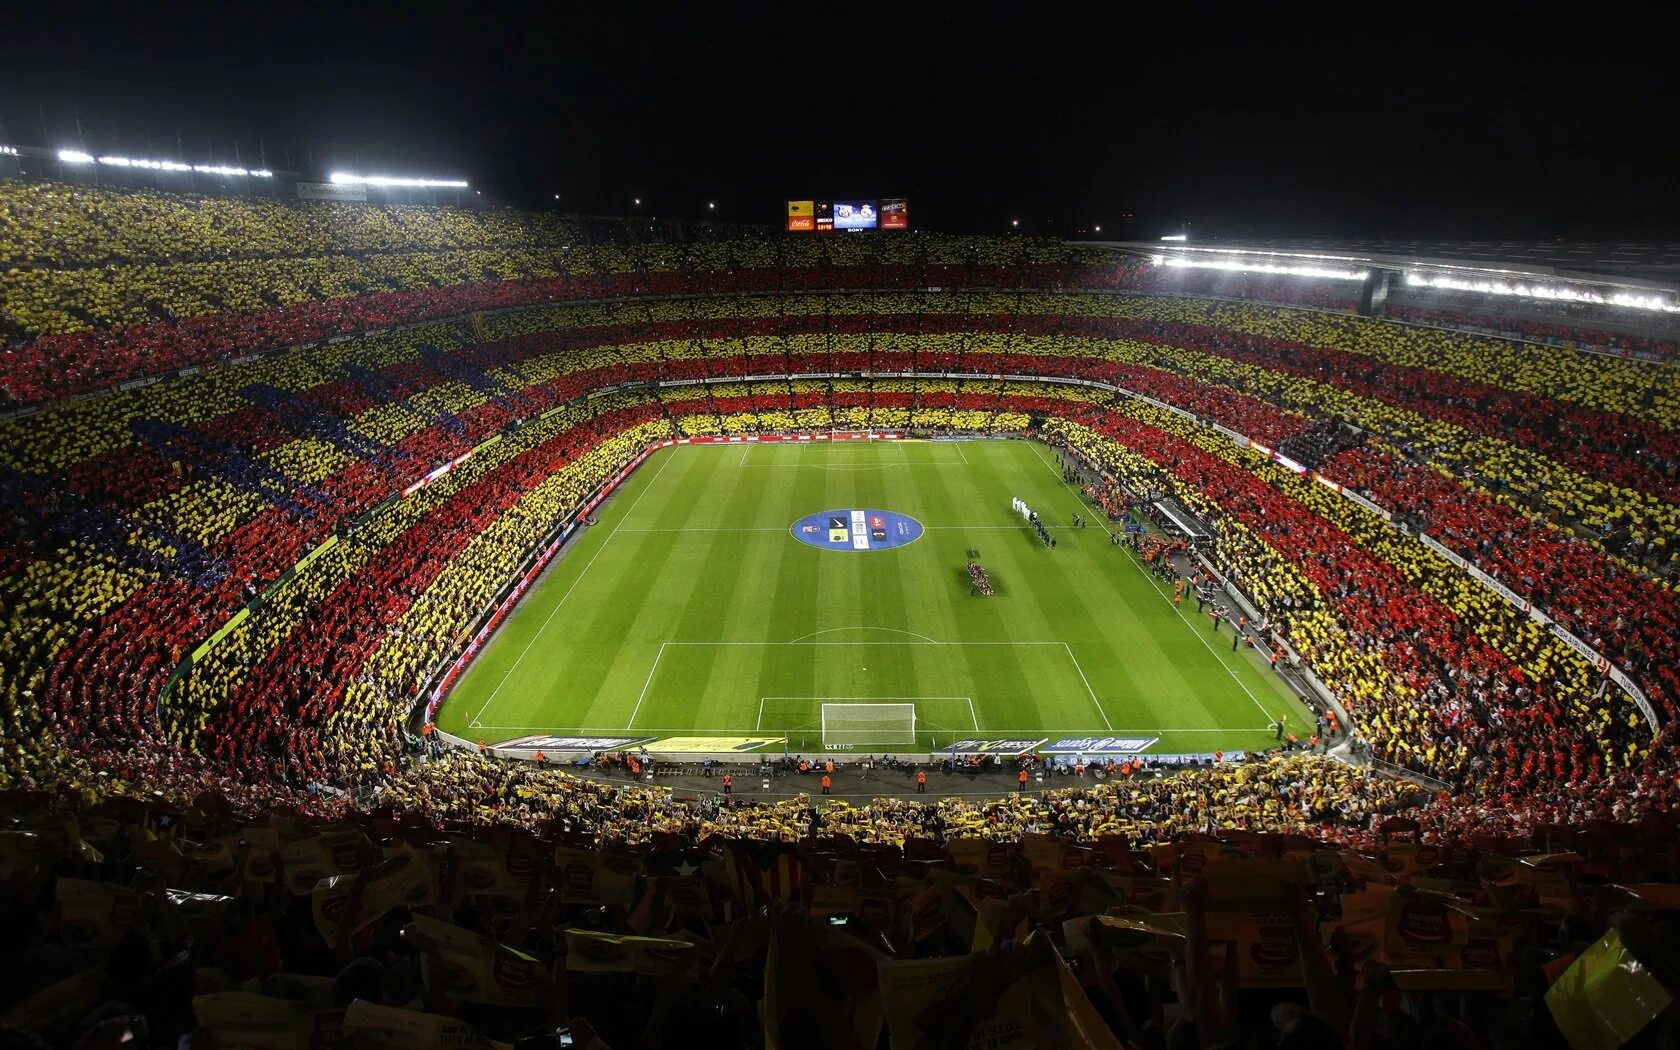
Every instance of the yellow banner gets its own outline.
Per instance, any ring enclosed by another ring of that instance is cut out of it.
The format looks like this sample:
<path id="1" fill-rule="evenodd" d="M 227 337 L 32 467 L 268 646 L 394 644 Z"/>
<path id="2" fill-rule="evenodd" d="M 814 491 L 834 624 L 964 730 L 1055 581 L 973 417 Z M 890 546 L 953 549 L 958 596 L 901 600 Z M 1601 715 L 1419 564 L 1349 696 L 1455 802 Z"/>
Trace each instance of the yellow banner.
<path id="1" fill-rule="evenodd" d="M 514 1007 L 536 1006 L 547 991 L 549 976 L 539 961 L 487 938 L 448 923 L 416 915 L 406 934 L 407 939 L 420 949 L 427 987 L 439 988 L 449 998 L 462 1001 Z"/>
<path id="2" fill-rule="evenodd" d="M 372 1039 L 356 1044 L 376 1046 L 383 1050 L 469 1050 L 488 1046 L 485 1040 L 468 1024 L 455 1018 L 374 1004 L 358 998 L 345 1012 L 342 1024 L 345 1031 L 370 1035 Z"/>
<path id="3" fill-rule="evenodd" d="M 694 945 L 684 941 L 657 938 L 603 934 L 590 931 L 567 929 L 565 933 L 567 946 L 566 967 L 568 971 L 587 972 L 626 972 L 658 977 L 697 976 L 699 954 Z"/>
<path id="4" fill-rule="evenodd" d="M 254 1050 L 308 1050 L 312 1048 L 339 1045 L 336 1012 L 321 1010 L 308 1002 L 296 1002 L 243 991 L 225 991 L 193 997 L 193 1010 L 198 1023 L 216 1046 L 250 1048 Z"/>
<path id="5" fill-rule="evenodd" d="M 349 919 L 349 933 L 359 932 L 397 906 L 437 903 L 439 887 L 430 866 L 414 856 L 402 855 L 383 863 L 379 869 L 364 876 L 359 903 Z M 337 948 L 341 919 L 345 910 L 353 907 L 353 881 L 357 875 L 340 875 L 321 879 L 312 892 L 312 910 L 317 928 L 329 947 Z"/>
<path id="6" fill-rule="evenodd" d="M 894 1050 L 932 1050 L 949 1047 L 983 1046 L 993 1050 L 1027 1050 L 1046 1046 L 1116 1050 L 1121 1046 L 1097 1017 L 1076 980 L 1067 975 L 1046 934 L 1039 931 L 1023 946 L 1001 953 L 923 960 L 882 962 L 879 971 L 887 1022 Z"/>
<path id="7" fill-rule="evenodd" d="M 634 897 L 637 877 L 643 873 L 643 863 L 636 857 L 563 847 L 556 847 L 553 880 L 560 891 L 562 903 L 630 905 Z"/>
<path id="8" fill-rule="evenodd" d="M 1618 931 L 1613 929 L 1578 957 L 1545 994 L 1546 1003 L 1559 1028 L 1575 1050 L 1614 1050 L 1638 1034 L 1645 1025 L 1670 1005 L 1671 995 L 1634 954 L 1624 946 Z"/>

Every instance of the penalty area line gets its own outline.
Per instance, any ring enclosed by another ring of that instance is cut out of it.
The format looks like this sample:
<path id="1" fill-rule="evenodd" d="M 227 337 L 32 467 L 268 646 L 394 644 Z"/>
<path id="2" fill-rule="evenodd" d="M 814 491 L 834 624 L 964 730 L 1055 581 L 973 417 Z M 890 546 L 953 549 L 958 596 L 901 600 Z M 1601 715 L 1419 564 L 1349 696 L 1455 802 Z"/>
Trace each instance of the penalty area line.
<path id="1" fill-rule="evenodd" d="M 662 643 L 653 663 L 625 728 L 628 731 L 632 726 L 641 706 L 668 643 Z"/>
<path id="2" fill-rule="evenodd" d="M 1105 711 L 1090 684 L 1077 658 L 1068 643 L 1060 643 L 1068 655 L 1087 690 L 1088 693 L 1110 733 L 1114 732 Z"/>

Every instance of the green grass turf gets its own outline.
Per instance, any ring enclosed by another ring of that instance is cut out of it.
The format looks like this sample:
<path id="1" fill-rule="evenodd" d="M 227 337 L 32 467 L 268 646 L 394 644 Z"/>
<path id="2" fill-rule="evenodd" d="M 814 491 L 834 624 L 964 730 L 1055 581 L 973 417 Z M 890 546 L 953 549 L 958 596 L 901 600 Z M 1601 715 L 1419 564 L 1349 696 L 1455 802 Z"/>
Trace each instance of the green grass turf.
<path id="1" fill-rule="evenodd" d="M 460 680 L 438 715 L 439 727 L 470 739 L 498 741 L 532 733 L 761 737 L 803 751 L 820 750 L 820 698 L 917 701 L 921 748 L 947 746 L 954 737 L 1159 736 L 1150 753 L 1177 754 L 1265 747 L 1274 740 L 1267 724 L 1282 715 L 1304 738 L 1311 730 L 1303 709 L 1249 648 L 1233 653 L 1229 625 L 1214 633 L 1191 599 L 1180 608 L 1126 546 L 1111 546 L 1103 524 L 1071 528 L 1072 514 L 1090 510 L 1063 478 L 1053 450 L 1025 441 L 692 445 L 654 453 L 533 589 Z M 790 527 L 804 515 L 850 508 L 891 510 L 920 520 L 927 532 L 907 547 L 863 552 L 820 550 L 795 540 Z M 1010 507 L 1021 496 L 1053 527 L 1059 549 L 1047 550 Z M 971 597 L 964 563 L 975 547 L 997 590 L 993 597 Z"/>

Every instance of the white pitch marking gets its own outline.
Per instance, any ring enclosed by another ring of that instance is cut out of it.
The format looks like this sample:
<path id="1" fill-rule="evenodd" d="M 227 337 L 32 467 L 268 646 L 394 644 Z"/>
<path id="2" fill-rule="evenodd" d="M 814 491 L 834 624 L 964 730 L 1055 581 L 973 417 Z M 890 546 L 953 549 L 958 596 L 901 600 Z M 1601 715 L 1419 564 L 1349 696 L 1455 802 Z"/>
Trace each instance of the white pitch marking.
<path id="1" fill-rule="evenodd" d="M 1061 643 L 1075 666 L 1076 671 L 1080 676 L 1086 687 L 1087 691 L 1109 731 L 1114 732 L 1100 702 L 1097 697 L 1070 646 L 1064 642 Z"/>
<path id="2" fill-rule="evenodd" d="M 1027 442 L 1038 458 L 1054 473 L 1060 478 L 1060 473 L 1052 462 L 1046 459 L 1038 449 L 1038 442 L 1034 441 Z M 1113 535 L 1100 513 L 1094 513 L 1093 518 L 1102 530 L 1111 536 Z M 1075 502 L 1081 509 L 1082 513 L 1090 511 L 1079 497 L 1077 490 L 1073 490 L 1075 494 Z M 1072 485 L 1062 479 L 1061 486 L 1072 490 Z"/>
<path id="3" fill-rule="evenodd" d="M 630 729 L 637 714 L 663 655 L 667 643 L 662 643 L 642 688 L 625 729 Z"/>
<path id="4" fill-rule="evenodd" d="M 669 456 L 614 527 L 562 597 L 529 640 L 524 648 L 473 718 L 475 724 L 498 694 L 539 638 L 543 635 L 553 618 L 614 538 L 645 496 L 653 487 L 676 456 Z"/>
<path id="5" fill-rule="evenodd" d="M 1180 606 L 1167 594 L 1164 583 L 1149 575 L 1148 577 L 1160 593 L 1190 630 L 1215 657 L 1217 662 L 1228 671 L 1239 686 L 1269 721 L 1275 718 L 1243 681 L 1236 670 L 1228 663 L 1220 650 L 1214 648 L 1204 635 L 1187 617 Z M 1138 570 L 1143 571 L 1140 563 Z"/>
<path id="6" fill-rule="evenodd" d="M 786 644 L 802 642 L 820 635 L 845 631 L 854 631 L 875 630 L 907 635 L 934 644 L 941 644 L 937 640 L 909 631 L 886 627 L 862 626 L 843 627 L 820 630 L 792 640 Z"/>

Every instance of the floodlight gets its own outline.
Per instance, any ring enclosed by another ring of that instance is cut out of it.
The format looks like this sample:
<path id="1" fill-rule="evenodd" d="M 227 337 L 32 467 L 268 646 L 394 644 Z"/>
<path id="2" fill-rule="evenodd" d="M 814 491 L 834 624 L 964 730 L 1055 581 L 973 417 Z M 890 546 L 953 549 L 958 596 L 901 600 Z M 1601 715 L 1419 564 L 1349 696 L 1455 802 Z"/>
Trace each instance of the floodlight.
<path id="1" fill-rule="evenodd" d="M 1187 234 L 1179 233 L 1181 234 L 1165 235 L 1159 239 L 1164 242 L 1183 242 L 1187 241 Z"/>
<path id="2" fill-rule="evenodd" d="M 1180 268 L 1205 269 L 1238 272 L 1253 272 L 1336 280 L 1362 281 L 1369 276 L 1368 271 L 1305 265 L 1284 265 L 1261 262 L 1247 262 L 1234 260 L 1193 259 L 1175 257 L 1165 260 L 1164 266 Z"/>
<path id="3" fill-rule="evenodd" d="M 336 184 L 350 184 L 383 187 L 424 188 L 449 188 L 462 189 L 470 187 L 466 180 L 437 179 L 412 177 L 364 176 L 339 172 L 334 172 L 329 175 L 329 181 Z"/>
<path id="4" fill-rule="evenodd" d="M 88 164 L 94 162 L 94 157 L 87 153 L 77 150 L 61 149 L 56 152 L 60 162 L 75 164 Z"/>
<path id="5" fill-rule="evenodd" d="M 1680 301 L 1656 295 L 1643 295 L 1625 291 L 1614 291 L 1607 295 L 1591 286 L 1552 286 L 1508 281 L 1501 279 L 1468 280 L 1450 276 L 1408 272 L 1405 277 L 1407 285 L 1491 295 L 1607 305 L 1671 313 L 1680 312 Z"/>
<path id="6" fill-rule="evenodd" d="M 136 159 L 117 155 L 101 155 L 95 159 L 101 165 L 162 171 L 244 177 L 272 177 L 272 172 L 265 169 L 252 170 L 234 166 L 189 164 L 170 160 Z"/>

